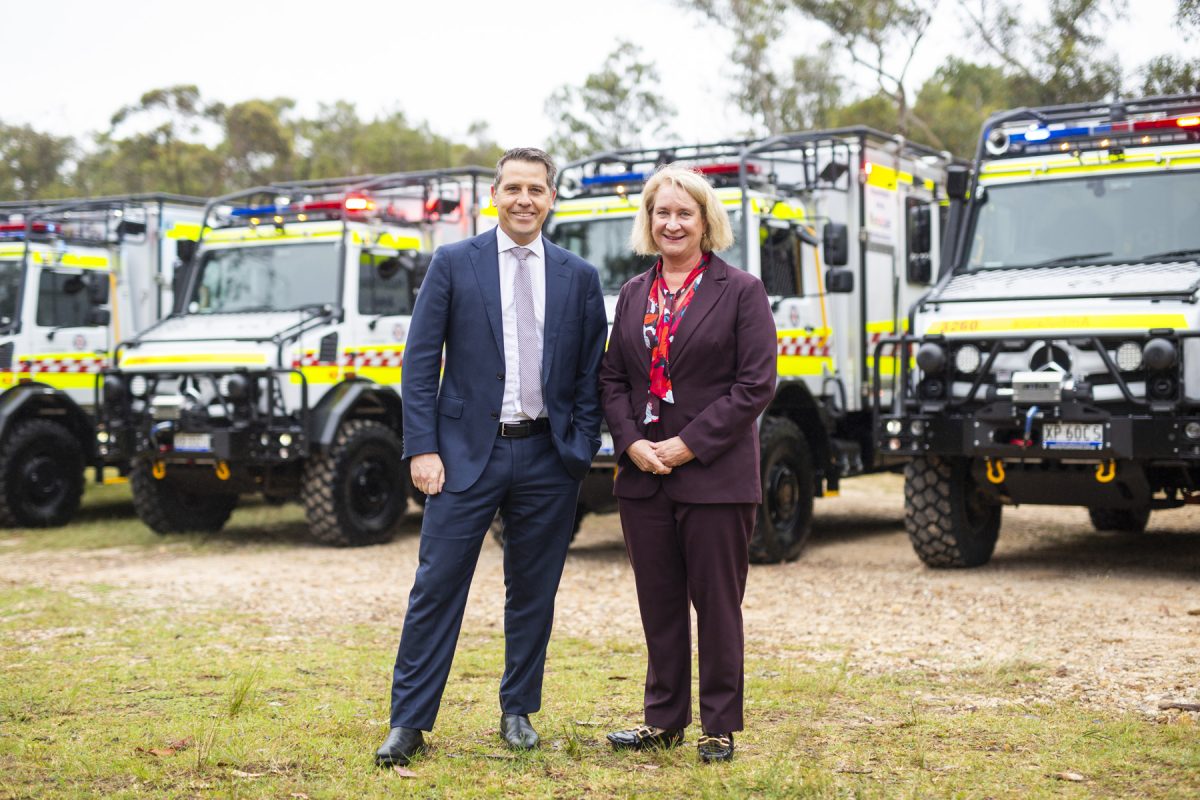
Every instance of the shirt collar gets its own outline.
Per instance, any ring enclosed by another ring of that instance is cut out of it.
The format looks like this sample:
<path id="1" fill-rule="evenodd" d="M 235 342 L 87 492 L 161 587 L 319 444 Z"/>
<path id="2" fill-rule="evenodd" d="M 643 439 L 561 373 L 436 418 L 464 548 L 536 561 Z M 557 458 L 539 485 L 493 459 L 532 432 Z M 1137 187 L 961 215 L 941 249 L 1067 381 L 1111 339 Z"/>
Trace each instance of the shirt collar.
<path id="1" fill-rule="evenodd" d="M 522 246 L 516 244 L 498 225 L 496 229 L 497 237 L 498 252 L 504 252 L 510 250 L 515 247 Z M 545 261 L 543 240 L 540 231 L 538 235 L 531 243 L 523 246 L 528 249 L 542 261 Z"/>

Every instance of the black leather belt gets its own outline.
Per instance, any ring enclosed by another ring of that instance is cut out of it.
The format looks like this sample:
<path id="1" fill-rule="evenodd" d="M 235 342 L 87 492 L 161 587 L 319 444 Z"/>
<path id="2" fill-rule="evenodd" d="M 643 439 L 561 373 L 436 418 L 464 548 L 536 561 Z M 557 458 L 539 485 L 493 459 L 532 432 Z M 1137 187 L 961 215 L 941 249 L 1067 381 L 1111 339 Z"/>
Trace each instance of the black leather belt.
<path id="1" fill-rule="evenodd" d="M 499 426 L 498 435 L 503 438 L 523 438 L 550 431 L 549 418 L 537 418 L 539 419 L 516 422 L 502 422 Z"/>

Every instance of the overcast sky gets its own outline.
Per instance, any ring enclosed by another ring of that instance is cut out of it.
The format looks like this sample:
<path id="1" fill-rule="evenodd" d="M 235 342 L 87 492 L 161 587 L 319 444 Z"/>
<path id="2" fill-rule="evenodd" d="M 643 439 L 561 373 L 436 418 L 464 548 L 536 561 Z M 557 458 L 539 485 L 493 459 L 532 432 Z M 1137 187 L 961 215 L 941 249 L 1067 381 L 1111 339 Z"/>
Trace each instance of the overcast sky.
<path id="1" fill-rule="evenodd" d="M 661 71 L 661 91 L 680 112 L 673 128 L 683 140 L 710 140 L 742 132 L 747 122 L 729 107 L 728 34 L 667 0 L 529 0 L 520 3 L 473 0 L 372 0 L 310 1 L 61 0 L 38 4 L 11 0 L 1 3 L 6 35 L 0 53 L 0 120 L 73 136 L 106 128 L 111 114 L 149 89 L 187 83 L 198 85 L 205 100 L 226 102 L 283 96 L 297 100 L 301 114 L 315 114 L 319 103 L 349 99 L 365 119 L 400 108 L 411 121 L 426 120 L 439 133 L 462 138 L 473 119 L 485 120 L 502 147 L 543 143 L 552 127 L 544 111 L 544 99 L 561 83 L 577 84 L 598 68 L 619 37 L 635 42 Z M 1174 0 L 1130 0 L 1130 17 L 1114 26 L 1111 45 L 1127 74 L 1153 55 L 1185 52 L 1185 43 L 1173 26 Z M 956 0 L 941 0 L 932 30 L 911 72 L 914 89 L 956 47 L 964 47 Z M 825 35 L 819 25 L 791 29 L 783 40 L 789 53 L 815 49 Z"/>

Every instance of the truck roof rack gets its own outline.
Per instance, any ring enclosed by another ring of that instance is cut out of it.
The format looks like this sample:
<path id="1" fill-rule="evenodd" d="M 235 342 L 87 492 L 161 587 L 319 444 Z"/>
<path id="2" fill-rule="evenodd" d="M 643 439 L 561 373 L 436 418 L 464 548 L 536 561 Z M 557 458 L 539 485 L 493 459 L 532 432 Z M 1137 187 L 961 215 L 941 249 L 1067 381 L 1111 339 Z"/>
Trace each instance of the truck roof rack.
<path id="1" fill-rule="evenodd" d="M 1 234 L 5 238 L 29 241 L 46 241 L 59 240 L 82 245 L 101 245 L 118 243 L 126 236 L 146 233 L 145 214 L 130 213 L 144 210 L 147 205 L 164 204 L 188 205 L 200 209 L 205 205 L 206 199 L 192 196 L 158 193 L 141 193 L 90 198 L 0 202 L 0 220 L 5 221 Z"/>
<path id="2" fill-rule="evenodd" d="M 258 223 L 265 218 L 269 222 L 292 216 L 289 222 L 303 221 L 293 216 L 310 211 L 320 212 L 315 218 L 347 221 L 362 219 L 377 210 L 382 200 L 402 198 L 437 203 L 426 209 L 430 213 L 443 213 L 448 204 L 442 202 L 440 183 L 454 184 L 460 191 L 455 200 L 461 202 L 461 186 L 465 179 L 471 179 L 473 197 L 478 195 L 479 180 L 490 179 L 493 171 L 481 166 L 460 167 L 308 180 L 275 182 L 245 189 L 212 198 L 205 207 L 203 231 L 213 227 L 223 228 Z M 412 219 L 398 219 L 394 221 L 412 223 Z"/>

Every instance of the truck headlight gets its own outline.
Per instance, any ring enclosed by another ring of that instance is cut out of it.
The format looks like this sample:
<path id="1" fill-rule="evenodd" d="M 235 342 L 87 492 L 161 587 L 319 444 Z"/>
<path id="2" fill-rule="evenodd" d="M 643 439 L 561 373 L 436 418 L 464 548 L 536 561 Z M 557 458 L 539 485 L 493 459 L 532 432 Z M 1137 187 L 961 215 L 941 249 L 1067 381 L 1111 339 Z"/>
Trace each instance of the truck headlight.
<path id="1" fill-rule="evenodd" d="M 144 375 L 135 375 L 130 379 L 129 390 L 131 395 L 136 398 L 140 399 L 144 399 L 148 390 L 148 382 Z"/>
<path id="2" fill-rule="evenodd" d="M 899 435 L 904 427 L 900 419 L 890 419 L 886 421 L 885 426 L 886 431 L 889 435 L 894 436 Z"/>
<path id="3" fill-rule="evenodd" d="M 965 344 L 958 348 L 955 354 L 955 367 L 958 372 L 969 374 L 975 372 L 979 367 L 981 363 L 981 355 L 980 351 L 976 346 L 969 344 Z"/>
<path id="4" fill-rule="evenodd" d="M 1115 355 L 1115 360 L 1119 370 L 1125 372 L 1129 372 L 1137 369 L 1142 363 L 1142 349 L 1136 342 L 1124 342 L 1117 349 Z"/>

